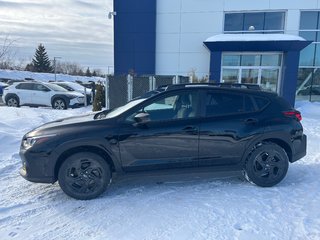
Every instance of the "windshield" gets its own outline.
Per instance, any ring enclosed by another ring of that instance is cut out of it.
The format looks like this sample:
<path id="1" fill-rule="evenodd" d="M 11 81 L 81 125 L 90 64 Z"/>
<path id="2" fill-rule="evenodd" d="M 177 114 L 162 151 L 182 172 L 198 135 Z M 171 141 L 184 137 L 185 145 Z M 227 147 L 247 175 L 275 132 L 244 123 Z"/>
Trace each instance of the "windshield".
<path id="1" fill-rule="evenodd" d="M 105 118 L 112 118 L 118 116 L 124 112 L 137 105 L 145 100 L 146 99 L 136 99 L 138 100 L 134 100 L 120 107 L 113 110 L 106 115 Z"/>
<path id="2" fill-rule="evenodd" d="M 69 91 L 73 91 L 75 90 L 67 85 L 59 83 L 57 83 L 55 84 L 64 88 Z"/>
<path id="3" fill-rule="evenodd" d="M 53 84 L 47 83 L 46 86 L 47 86 L 51 89 L 55 91 L 62 92 L 67 92 L 69 91 L 64 88 L 60 86 Z"/>
<path id="4" fill-rule="evenodd" d="M 72 88 L 79 91 L 80 89 L 80 91 L 84 91 L 84 86 L 81 85 L 77 83 L 71 82 L 67 82 L 69 83 L 65 83 L 63 84 L 67 85 Z"/>

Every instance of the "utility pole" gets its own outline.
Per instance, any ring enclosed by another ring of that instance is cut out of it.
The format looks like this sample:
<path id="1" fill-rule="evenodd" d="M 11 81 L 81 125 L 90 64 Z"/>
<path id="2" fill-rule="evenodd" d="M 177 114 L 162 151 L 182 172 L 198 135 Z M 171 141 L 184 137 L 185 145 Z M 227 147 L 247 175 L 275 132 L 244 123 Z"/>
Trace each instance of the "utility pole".
<path id="1" fill-rule="evenodd" d="M 54 57 L 53 63 L 54 65 L 54 69 L 55 81 L 56 83 L 56 59 L 61 59 L 61 57 Z"/>

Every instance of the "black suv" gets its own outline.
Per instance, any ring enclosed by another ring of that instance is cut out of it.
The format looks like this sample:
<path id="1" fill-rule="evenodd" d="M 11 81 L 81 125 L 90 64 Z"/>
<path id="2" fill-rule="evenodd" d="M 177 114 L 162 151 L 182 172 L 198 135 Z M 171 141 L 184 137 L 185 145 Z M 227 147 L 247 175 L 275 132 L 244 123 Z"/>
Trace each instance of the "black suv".
<path id="1" fill-rule="evenodd" d="M 112 176 L 135 172 L 140 174 L 156 170 L 161 172 L 170 169 L 176 171 L 193 172 L 202 169 L 209 170 L 222 168 L 242 171 L 249 181 L 263 187 L 270 187 L 280 182 L 287 173 L 289 162 L 294 162 L 306 155 L 306 137 L 303 133 L 300 113 L 294 109 L 282 98 L 273 93 L 260 91 L 254 88 L 238 85 L 186 84 L 168 86 L 166 90 L 149 98 L 134 100 L 119 108 L 106 112 L 58 120 L 41 126 L 23 136 L 20 153 L 22 160 L 21 175 L 29 181 L 47 183 L 53 183 L 58 180 L 61 187 L 66 194 L 77 199 L 92 199 L 104 192 L 111 181 Z"/>

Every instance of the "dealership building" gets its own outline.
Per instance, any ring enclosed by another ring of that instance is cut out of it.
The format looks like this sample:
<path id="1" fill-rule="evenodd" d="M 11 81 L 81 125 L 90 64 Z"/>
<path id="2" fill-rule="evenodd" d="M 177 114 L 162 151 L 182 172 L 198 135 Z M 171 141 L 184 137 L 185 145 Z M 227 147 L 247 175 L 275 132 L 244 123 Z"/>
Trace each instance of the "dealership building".
<path id="1" fill-rule="evenodd" d="M 320 94 L 320 0 L 226 0 L 114 0 L 114 53 L 115 75 L 123 75 L 133 72 L 137 75 L 154 75 L 187 76 L 191 73 L 199 78 L 206 78 L 210 81 L 230 83 L 252 83 L 259 84 L 263 89 L 276 92 L 283 96 L 292 103 L 297 99 L 319 100 Z"/>

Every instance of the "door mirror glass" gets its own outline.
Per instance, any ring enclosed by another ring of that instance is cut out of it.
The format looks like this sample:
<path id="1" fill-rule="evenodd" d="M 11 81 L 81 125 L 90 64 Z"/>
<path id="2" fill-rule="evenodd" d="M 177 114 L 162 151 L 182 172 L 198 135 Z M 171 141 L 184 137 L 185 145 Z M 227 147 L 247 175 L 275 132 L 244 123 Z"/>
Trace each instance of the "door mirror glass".
<path id="1" fill-rule="evenodd" d="M 134 119 L 137 124 L 145 124 L 151 121 L 150 119 L 150 115 L 147 113 L 143 112 L 141 113 L 137 113 L 139 114 L 135 115 Z"/>

